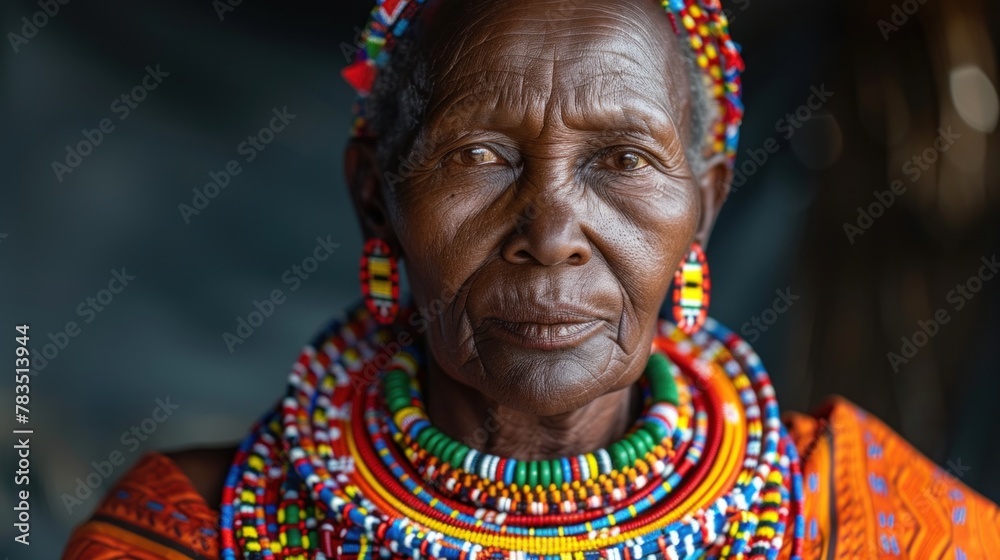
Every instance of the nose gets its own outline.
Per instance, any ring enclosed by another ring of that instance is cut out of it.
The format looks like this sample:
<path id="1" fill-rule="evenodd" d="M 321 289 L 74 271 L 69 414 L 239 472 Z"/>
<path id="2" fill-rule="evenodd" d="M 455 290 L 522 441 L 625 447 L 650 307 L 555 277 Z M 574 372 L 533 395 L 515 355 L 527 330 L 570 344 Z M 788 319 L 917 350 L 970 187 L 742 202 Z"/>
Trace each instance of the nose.
<path id="1" fill-rule="evenodd" d="M 591 244 L 583 231 L 575 204 L 586 204 L 582 201 L 557 200 L 557 194 L 538 194 L 535 198 L 523 206 L 517 217 L 512 234 L 502 249 L 503 258 L 513 264 L 539 264 L 545 266 L 553 266 L 561 264 L 580 265 L 586 264 L 592 256 Z"/>

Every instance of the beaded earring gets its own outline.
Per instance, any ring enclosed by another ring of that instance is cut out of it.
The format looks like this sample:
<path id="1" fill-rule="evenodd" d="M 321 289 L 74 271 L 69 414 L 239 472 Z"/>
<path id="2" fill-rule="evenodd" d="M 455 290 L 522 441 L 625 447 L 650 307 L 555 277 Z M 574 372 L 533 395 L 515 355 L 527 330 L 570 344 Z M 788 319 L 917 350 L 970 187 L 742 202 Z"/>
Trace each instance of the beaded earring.
<path id="1" fill-rule="evenodd" d="M 380 238 L 369 238 L 364 246 L 360 267 L 360 278 L 365 305 L 378 323 L 385 325 L 393 323 L 396 317 L 399 307 L 399 279 L 397 258 L 393 254 L 388 244 Z"/>
<path id="2" fill-rule="evenodd" d="M 710 299 L 711 283 L 707 261 L 704 253 L 699 243 L 694 242 L 675 273 L 671 290 L 673 303 L 672 308 L 674 320 L 679 328 L 687 334 L 691 335 L 700 330 L 708 316 L 708 310 Z"/>

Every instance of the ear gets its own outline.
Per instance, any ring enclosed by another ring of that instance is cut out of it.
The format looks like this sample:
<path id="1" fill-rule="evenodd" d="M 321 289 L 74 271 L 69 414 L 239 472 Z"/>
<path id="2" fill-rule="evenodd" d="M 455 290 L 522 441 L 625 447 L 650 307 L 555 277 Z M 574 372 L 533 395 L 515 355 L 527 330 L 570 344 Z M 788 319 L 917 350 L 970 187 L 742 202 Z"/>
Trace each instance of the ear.
<path id="1" fill-rule="evenodd" d="M 706 247 L 713 227 L 721 207 L 729 195 L 733 173 L 724 154 L 714 154 L 706 163 L 706 169 L 698 179 L 701 199 L 701 212 L 699 224 L 695 238 L 702 247 Z"/>
<path id="2" fill-rule="evenodd" d="M 364 238 L 378 237 L 387 242 L 393 250 L 398 252 L 399 246 L 397 237 L 391 224 L 384 195 L 382 174 L 378 167 L 374 140 L 353 138 L 348 141 L 344 157 L 344 168 L 346 181 Z"/>

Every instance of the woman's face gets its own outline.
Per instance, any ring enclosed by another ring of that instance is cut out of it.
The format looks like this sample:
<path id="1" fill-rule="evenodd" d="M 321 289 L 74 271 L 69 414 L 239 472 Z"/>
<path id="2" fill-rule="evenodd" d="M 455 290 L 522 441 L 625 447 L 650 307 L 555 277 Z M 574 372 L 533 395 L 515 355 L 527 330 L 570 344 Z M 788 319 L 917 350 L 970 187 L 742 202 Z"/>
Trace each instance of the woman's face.
<path id="1" fill-rule="evenodd" d="M 704 219 L 700 179 L 693 176 L 684 151 L 690 139 L 690 86 L 676 37 L 662 8 L 653 0 L 622 0 L 598 3 L 517 0 L 506 2 L 464 0 L 440 6 L 428 27 L 425 47 L 432 53 L 433 90 L 422 127 L 407 161 L 406 182 L 381 190 L 395 244 L 401 250 L 417 307 L 439 309 L 425 332 L 433 356 L 445 373 L 498 403 L 527 413 L 553 415 L 574 410 L 604 394 L 633 384 L 642 372 L 672 275 Z"/>

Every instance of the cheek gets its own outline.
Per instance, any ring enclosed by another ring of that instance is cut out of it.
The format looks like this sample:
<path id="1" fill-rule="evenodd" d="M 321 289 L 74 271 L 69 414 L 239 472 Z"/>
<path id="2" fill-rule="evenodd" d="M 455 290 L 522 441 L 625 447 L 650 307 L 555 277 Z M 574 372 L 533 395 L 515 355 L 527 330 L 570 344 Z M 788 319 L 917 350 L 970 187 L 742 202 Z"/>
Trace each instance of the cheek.
<path id="1" fill-rule="evenodd" d="M 617 202 L 608 224 L 604 226 L 609 246 L 607 252 L 613 259 L 611 266 L 620 275 L 623 286 L 636 302 L 657 309 L 668 289 L 675 269 L 693 240 L 699 220 L 700 204 L 697 187 L 687 182 L 678 181 L 658 189 L 655 195 L 627 199 Z"/>
<path id="2" fill-rule="evenodd" d="M 480 209 L 467 198 L 453 193 L 441 193 L 439 189 L 423 189 L 424 185 L 414 183 L 406 186 L 407 192 L 398 196 L 395 202 L 394 228 L 403 252 L 407 273 L 416 305 L 427 308 L 440 308 L 443 301 L 449 306 L 462 303 L 465 299 L 454 296 L 461 291 L 475 272 L 492 255 L 490 237 L 475 217 Z M 454 313 L 437 313 L 446 320 Z"/>

